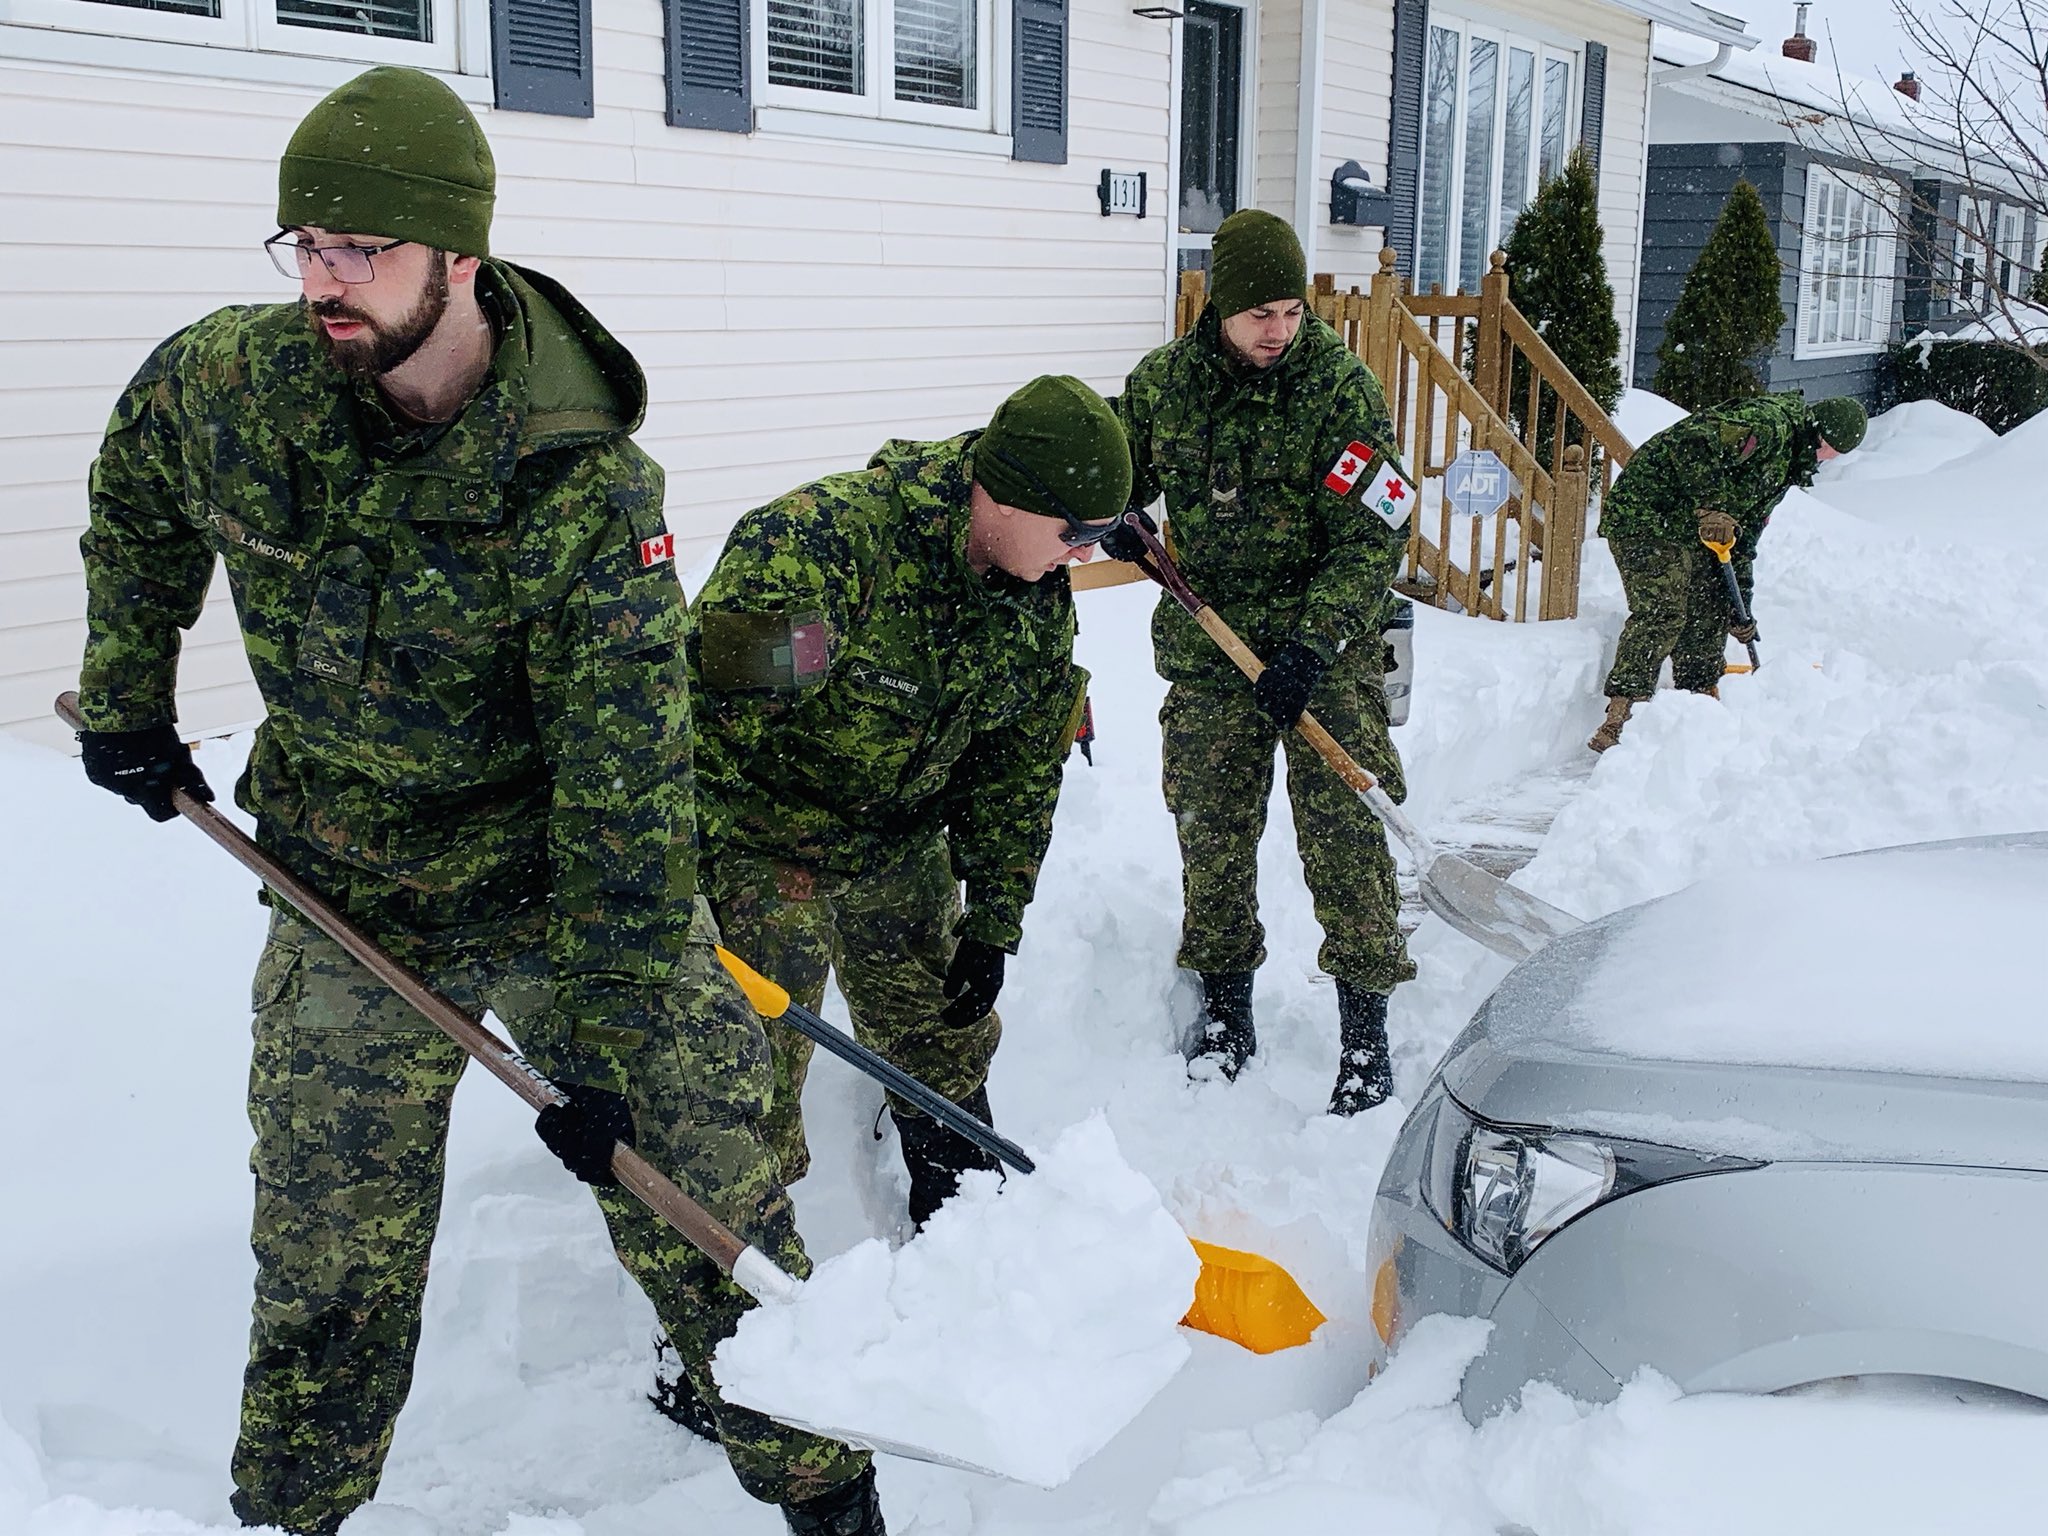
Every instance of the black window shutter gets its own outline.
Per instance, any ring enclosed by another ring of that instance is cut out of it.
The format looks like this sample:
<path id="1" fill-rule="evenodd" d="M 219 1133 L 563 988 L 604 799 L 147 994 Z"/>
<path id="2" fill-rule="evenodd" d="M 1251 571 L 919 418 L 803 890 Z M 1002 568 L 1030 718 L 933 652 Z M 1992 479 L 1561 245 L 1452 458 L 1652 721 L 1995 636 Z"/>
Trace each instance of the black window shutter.
<path id="1" fill-rule="evenodd" d="M 752 131 L 749 26 L 750 0 L 665 0 L 667 99 L 666 121 L 672 126 L 745 133 Z"/>
<path id="2" fill-rule="evenodd" d="M 1068 118 L 1068 0 L 1014 0 L 1013 55 L 1013 159 L 1064 165 L 1067 160 Z"/>
<path id="3" fill-rule="evenodd" d="M 1395 0 L 1393 23 L 1393 63 L 1391 89 L 1388 182 L 1389 211 L 1384 230 L 1384 242 L 1398 253 L 1398 270 L 1412 276 L 1423 119 L 1425 62 L 1428 31 L 1428 0 Z"/>
<path id="4" fill-rule="evenodd" d="M 495 105 L 498 109 L 581 117 L 593 116 L 592 32 L 591 0 L 491 0 L 492 40 Z"/>
<path id="5" fill-rule="evenodd" d="M 1587 149 L 1596 178 L 1600 167 L 1608 48 L 1605 44 L 1589 40 L 1585 46 L 1585 77 L 1583 94 L 1582 130 L 1581 141 Z"/>

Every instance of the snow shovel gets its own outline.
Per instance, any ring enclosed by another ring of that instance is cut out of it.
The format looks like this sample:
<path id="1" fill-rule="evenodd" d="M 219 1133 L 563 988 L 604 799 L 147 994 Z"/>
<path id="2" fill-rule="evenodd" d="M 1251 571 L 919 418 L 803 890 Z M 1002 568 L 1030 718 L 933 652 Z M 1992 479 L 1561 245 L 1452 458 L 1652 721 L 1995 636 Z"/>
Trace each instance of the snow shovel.
<path id="1" fill-rule="evenodd" d="M 387 954 L 369 937 L 266 853 L 215 807 L 177 789 L 172 800 L 178 811 L 446 1034 L 535 1111 L 568 1097 L 507 1043 L 432 989 L 420 975 Z M 614 1144 L 611 1169 L 621 1184 L 716 1264 L 742 1289 L 763 1304 L 786 1302 L 795 1298 L 802 1283 L 715 1218 L 630 1146 Z M 1006 1474 L 932 1449 L 837 1426 L 803 1423 L 795 1426 L 861 1448 L 998 1477 Z M 65 691 L 56 701 L 57 716 L 76 732 L 84 729 L 75 691 Z"/>
<path id="2" fill-rule="evenodd" d="M 1716 543 L 1702 537 L 1702 543 L 1716 556 L 1732 608 L 1739 622 L 1745 626 L 1753 625 L 1753 621 L 1743 598 L 1737 576 L 1732 567 L 1731 556 L 1734 542 Z M 1760 669 L 1760 658 L 1755 638 L 1745 642 L 1750 664 L 1748 670 L 1753 673 Z"/>
<path id="3" fill-rule="evenodd" d="M 1512 961 L 1525 959 L 1550 940 L 1583 927 L 1582 921 L 1489 873 L 1467 859 L 1437 847 L 1309 712 L 1304 711 L 1296 726 L 1343 781 L 1413 853 L 1424 904 L 1453 928 Z M 1123 519 L 1145 546 L 1150 557 L 1137 563 L 1187 611 L 1250 680 L 1257 680 L 1265 664 L 1246 646 L 1216 611 L 1190 589 L 1159 537 L 1132 511 Z"/>
<path id="4" fill-rule="evenodd" d="M 1182 1323 L 1262 1354 L 1307 1343 L 1326 1319 L 1283 1266 L 1264 1256 L 1190 1240 L 1202 1264 L 1194 1301 Z M 784 1023 L 898 1093 L 997 1160 L 1028 1174 L 1036 1167 L 1023 1150 L 970 1113 L 856 1041 L 798 1002 L 785 990 L 720 945 L 716 953 L 762 1017 Z"/>

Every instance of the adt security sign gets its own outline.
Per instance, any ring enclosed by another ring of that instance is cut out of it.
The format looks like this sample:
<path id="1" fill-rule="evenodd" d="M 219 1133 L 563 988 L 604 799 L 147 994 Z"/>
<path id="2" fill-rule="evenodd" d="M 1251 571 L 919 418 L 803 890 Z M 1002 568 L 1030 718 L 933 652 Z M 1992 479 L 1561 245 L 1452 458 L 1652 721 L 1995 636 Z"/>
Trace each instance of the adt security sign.
<path id="1" fill-rule="evenodd" d="M 1503 461 L 1490 450 L 1468 449 L 1457 456 L 1448 467 L 1446 476 L 1447 494 L 1455 511 L 1466 516 L 1485 516 L 1497 510 L 1508 498 L 1513 483 Z"/>

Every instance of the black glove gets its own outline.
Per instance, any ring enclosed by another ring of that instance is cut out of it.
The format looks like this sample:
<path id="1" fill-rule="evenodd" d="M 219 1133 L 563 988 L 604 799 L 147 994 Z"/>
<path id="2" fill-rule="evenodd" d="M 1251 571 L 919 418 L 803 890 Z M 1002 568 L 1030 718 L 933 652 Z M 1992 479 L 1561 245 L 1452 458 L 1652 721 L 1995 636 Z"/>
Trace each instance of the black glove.
<path id="1" fill-rule="evenodd" d="M 79 732 L 83 766 L 89 781 L 141 807 L 156 823 L 171 820 L 178 814 L 172 799 L 174 791 L 182 788 L 198 800 L 210 803 L 216 798 L 192 758 L 189 748 L 169 723 L 134 731 L 114 732 Z"/>
<path id="2" fill-rule="evenodd" d="M 1002 988 L 1007 954 L 1003 949 L 968 937 L 958 943 L 943 983 L 943 996 L 952 1000 L 940 1013 L 940 1023 L 952 1028 L 963 1028 L 978 1021 L 992 1010 Z"/>
<path id="3" fill-rule="evenodd" d="M 1330 664 L 1300 642 L 1288 642 L 1268 663 L 1254 685 L 1255 700 L 1260 709 L 1283 730 L 1291 729 L 1297 724 L 1313 691 Z"/>
<path id="4" fill-rule="evenodd" d="M 1738 642 L 1745 644 L 1754 642 L 1758 637 L 1758 628 L 1753 617 L 1746 621 L 1731 618 L 1728 627 L 1728 634 Z"/>
<path id="5" fill-rule="evenodd" d="M 1108 558 L 1134 563 L 1149 552 L 1136 530 L 1121 521 L 1117 527 L 1099 541 L 1097 548 Z M 1131 508 L 1132 512 L 1148 533 L 1157 534 L 1159 525 L 1141 509 Z"/>
<path id="6" fill-rule="evenodd" d="M 636 1134 L 629 1103 L 621 1094 L 585 1084 L 563 1089 L 568 1101 L 543 1107 L 536 1118 L 536 1130 L 547 1148 L 580 1180 L 593 1186 L 612 1187 L 618 1183 L 610 1167 L 615 1143 L 636 1146 Z"/>

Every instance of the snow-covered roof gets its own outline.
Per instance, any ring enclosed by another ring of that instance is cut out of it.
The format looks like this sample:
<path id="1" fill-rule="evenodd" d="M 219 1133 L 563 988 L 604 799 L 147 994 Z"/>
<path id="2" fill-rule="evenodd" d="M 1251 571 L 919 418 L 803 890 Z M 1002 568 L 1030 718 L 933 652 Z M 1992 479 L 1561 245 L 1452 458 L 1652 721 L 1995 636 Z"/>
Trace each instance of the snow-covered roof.
<path id="1" fill-rule="evenodd" d="M 1774 51 L 1733 55 L 1705 73 L 1664 79 L 1653 66 L 1652 87 L 1699 96 L 1793 130 L 1796 138 L 1810 146 L 1906 170 L 1935 169 L 1955 177 L 1964 174 L 1963 158 L 1955 141 L 1953 125 L 1940 113 L 1880 80 L 1847 72 L 1825 57 L 1808 63 Z M 1696 66 L 1714 61 L 1717 51 L 1697 36 L 1661 25 L 1653 32 L 1653 65 Z"/>
<path id="2" fill-rule="evenodd" d="M 1677 33 L 1745 50 L 1756 48 L 1760 39 L 1747 32 L 1742 18 L 1687 0 L 1609 0 L 1617 7 L 1648 19 Z"/>

